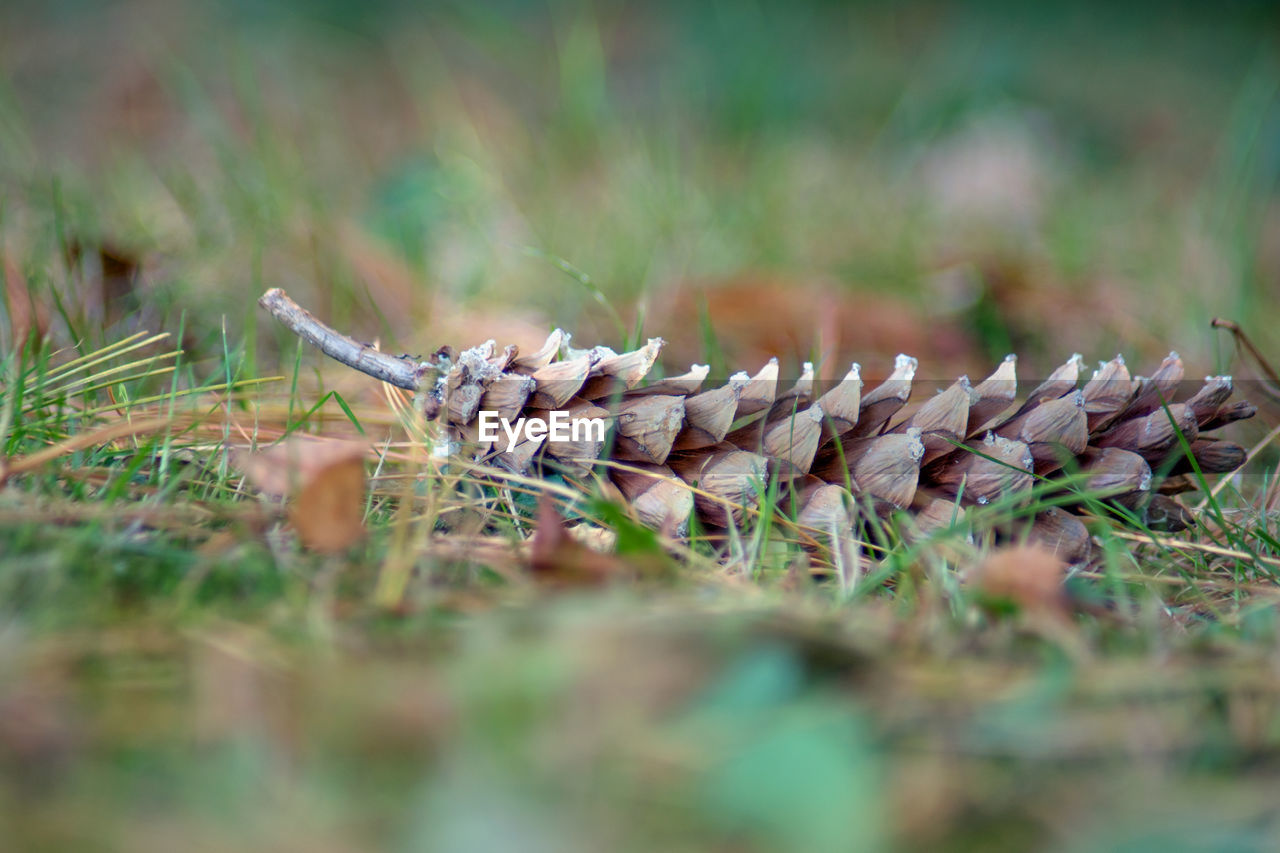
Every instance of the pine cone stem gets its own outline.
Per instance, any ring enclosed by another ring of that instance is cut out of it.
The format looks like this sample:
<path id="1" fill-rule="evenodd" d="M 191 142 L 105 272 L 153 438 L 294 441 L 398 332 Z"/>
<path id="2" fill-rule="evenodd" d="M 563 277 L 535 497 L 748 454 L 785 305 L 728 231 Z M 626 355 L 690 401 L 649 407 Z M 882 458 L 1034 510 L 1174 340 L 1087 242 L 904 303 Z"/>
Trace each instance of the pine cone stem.
<path id="1" fill-rule="evenodd" d="M 434 371 L 434 365 L 404 357 L 392 356 L 360 342 L 331 328 L 295 302 L 281 288 L 271 288 L 258 299 L 261 306 L 296 335 L 344 365 L 406 390 L 418 391 L 424 376 Z"/>

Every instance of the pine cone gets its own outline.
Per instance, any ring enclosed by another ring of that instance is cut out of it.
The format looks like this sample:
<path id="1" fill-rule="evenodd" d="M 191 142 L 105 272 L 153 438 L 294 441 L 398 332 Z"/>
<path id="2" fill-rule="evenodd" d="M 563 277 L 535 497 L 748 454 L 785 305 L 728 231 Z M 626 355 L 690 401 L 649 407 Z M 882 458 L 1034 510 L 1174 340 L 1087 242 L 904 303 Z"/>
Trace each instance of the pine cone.
<path id="1" fill-rule="evenodd" d="M 557 328 L 538 351 L 522 355 L 512 346 L 499 353 L 493 341 L 457 354 L 444 348 L 428 363 L 394 359 L 365 347 L 355 355 L 336 353 L 331 331 L 274 290 L 261 301 L 272 313 L 330 354 L 359 369 L 424 394 L 427 407 L 447 426 L 450 450 L 522 475 L 552 470 L 575 477 L 604 471 L 644 522 L 679 533 L 695 510 L 704 526 L 722 527 L 741 521 L 743 509 L 757 503 L 770 482 L 799 509 L 798 520 L 823 528 L 840 515 L 845 488 L 882 510 L 911 509 L 923 529 L 949 524 L 961 507 L 987 504 L 1027 492 L 1037 480 L 1081 471 L 1086 489 L 1132 509 L 1144 509 L 1153 499 L 1153 470 L 1167 468 L 1183 482 L 1190 466 L 1184 439 L 1202 474 L 1234 471 L 1246 458 L 1242 447 L 1204 433 L 1256 413 L 1249 403 L 1231 402 L 1231 377 L 1209 376 L 1198 390 L 1183 395 L 1184 365 L 1172 352 L 1148 378 L 1132 377 L 1121 356 L 1102 364 L 1081 387 L 1082 358 L 1075 354 L 1016 405 L 1016 358 L 1009 355 L 988 378 L 974 385 L 964 376 L 907 414 L 918 362 L 901 354 L 887 380 L 864 392 L 857 363 L 841 380 L 819 393 L 810 364 L 793 386 L 781 390 L 776 359 L 752 375 L 743 372 L 707 389 L 708 368 L 696 365 L 684 374 L 647 382 L 664 343 L 656 337 L 637 350 L 619 354 L 606 347 L 574 349 L 567 334 Z M 606 420 L 609 433 L 553 442 L 481 429 L 481 413 L 513 422 L 522 417 L 552 423 L 557 414 Z M 1088 546 L 1088 533 L 1075 515 L 1056 509 L 1039 514 L 1029 532 L 1074 559 Z M 1181 524 L 1185 517 L 1161 503 L 1158 516 Z M 306 316 L 303 329 L 286 314 L 295 310 Z M 306 323 L 320 327 L 326 334 L 307 333 Z M 418 387 L 431 372 L 435 378 L 426 389 Z"/>

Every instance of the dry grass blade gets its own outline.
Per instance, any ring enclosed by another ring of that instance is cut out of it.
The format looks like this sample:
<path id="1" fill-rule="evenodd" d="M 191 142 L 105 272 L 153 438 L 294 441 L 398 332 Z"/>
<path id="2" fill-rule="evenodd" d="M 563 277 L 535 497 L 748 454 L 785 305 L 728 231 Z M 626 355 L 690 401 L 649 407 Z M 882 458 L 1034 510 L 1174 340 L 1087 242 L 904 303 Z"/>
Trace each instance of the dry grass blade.
<path id="1" fill-rule="evenodd" d="M 172 422 L 172 418 L 158 418 L 113 424 L 78 434 L 40 451 L 11 459 L 0 460 L 0 483 L 17 476 L 35 471 L 52 461 L 68 454 L 109 443 L 125 437 L 149 435 L 165 430 Z"/>
<path id="2" fill-rule="evenodd" d="M 1254 554 L 1210 543 L 1186 539 L 1179 539 L 1165 536 L 1131 533 L 1124 531 L 1114 531 L 1111 535 L 1117 538 L 1136 543 L 1152 545 L 1161 548 L 1199 552 L 1246 562 L 1258 563 L 1269 567 L 1271 574 L 1276 574 L 1280 567 L 1280 558 Z"/>

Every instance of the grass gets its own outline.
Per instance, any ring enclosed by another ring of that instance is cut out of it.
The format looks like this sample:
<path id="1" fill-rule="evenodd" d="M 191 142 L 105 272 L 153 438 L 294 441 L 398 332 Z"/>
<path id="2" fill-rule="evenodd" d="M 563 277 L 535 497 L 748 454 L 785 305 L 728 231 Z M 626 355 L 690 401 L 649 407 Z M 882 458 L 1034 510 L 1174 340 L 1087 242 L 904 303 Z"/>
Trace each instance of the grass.
<path id="1" fill-rule="evenodd" d="M 894 289 L 922 316 L 965 277 L 951 312 L 974 334 L 980 360 L 1016 344 L 1031 376 L 1075 350 L 1145 363 L 1176 343 L 1194 374 L 1247 371 L 1207 326 L 1214 313 L 1242 320 L 1265 353 L 1280 353 L 1274 298 L 1275 60 L 1266 7 L 1241 4 L 1213 21 L 1191 6 L 1148 18 L 1112 10 L 1087 19 L 1051 4 L 1035 15 L 998 6 L 640 9 L 615 3 L 408 8 L 235 4 L 167 12 L 60 5 L 6 13 L 0 49 L 0 247 L 52 324 L 47 347 L 5 346 L 0 438 L 7 478 L 0 492 L 0 823 L 12 849 L 714 849 L 1268 849 L 1276 845 L 1280 695 L 1275 684 L 1280 529 L 1259 503 L 1275 477 L 1274 410 L 1242 383 L 1263 414 L 1231 435 L 1261 446 L 1239 478 L 1201 476 L 1202 524 L 1182 535 L 1160 533 L 1086 494 L 1096 557 L 1071 573 L 1062 601 L 994 601 L 962 578 L 1014 522 L 1065 499 L 1058 485 L 971 509 L 953 527 L 919 537 L 909 517 L 868 514 L 856 549 L 831 553 L 767 481 L 726 538 L 695 525 L 683 543 L 658 538 L 604 493 L 435 462 L 409 399 L 321 362 L 253 309 L 258 293 L 278 285 L 340 327 L 398 353 L 492 337 L 498 324 L 565 325 L 584 343 L 634 344 L 653 334 L 671 290 L 764 271 L 782 286 L 825 277 L 850 301 Z M 362 507 L 368 536 L 335 555 L 302 548 L 278 505 L 245 482 L 232 448 L 264 447 L 290 436 L 362 438 L 379 449 Z M 1030 133 L 1039 189 L 1028 214 L 948 212 L 945 164 L 961 162 L 969 134 L 1015 146 Z M 545 491 L 563 516 L 609 531 L 626 582 L 580 587 L 530 572 L 521 556 Z M 682 328 L 721 364 L 715 317 L 699 316 Z"/>

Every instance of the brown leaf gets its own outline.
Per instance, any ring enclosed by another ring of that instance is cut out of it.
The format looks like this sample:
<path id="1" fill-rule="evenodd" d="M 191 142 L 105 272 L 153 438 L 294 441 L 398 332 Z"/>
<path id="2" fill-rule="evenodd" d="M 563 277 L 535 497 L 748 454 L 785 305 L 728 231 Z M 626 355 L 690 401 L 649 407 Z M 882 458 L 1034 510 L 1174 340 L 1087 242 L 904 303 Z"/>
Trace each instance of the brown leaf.
<path id="1" fill-rule="evenodd" d="M 600 585 L 616 578 L 626 577 L 634 574 L 625 563 L 616 556 L 595 551 L 576 540 L 570 533 L 551 499 L 545 496 L 540 500 L 536 530 L 530 541 L 529 568 L 535 579 L 551 585 L 567 587 Z"/>
<path id="2" fill-rule="evenodd" d="M 9 316 L 10 334 L 10 345 L 16 349 L 21 347 L 30 339 L 41 340 L 47 335 L 50 322 L 48 308 L 42 303 L 36 301 L 16 262 L 6 254 L 3 263 L 6 302 Z"/>
<path id="3" fill-rule="evenodd" d="M 117 322 L 138 306 L 137 288 L 142 265 L 141 258 L 129 250 L 122 247 L 104 243 L 98 249 L 100 268 L 99 284 L 104 312 L 104 322 L 109 325 Z"/>
<path id="4" fill-rule="evenodd" d="M 348 459 L 328 466 L 318 473 L 298 494 L 290 510 L 290 519 L 297 530 L 304 545 L 319 552 L 331 553 L 344 550 L 360 540 L 364 533 L 363 517 L 364 507 L 365 473 L 362 459 Z"/>
<path id="5" fill-rule="evenodd" d="M 289 517 L 304 546 L 315 551 L 330 553 L 345 550 L 362 537 L 365 487 L 364 445 L 358 442 L 291 438 L 260 453 L 243 455 L 236 461 L 249 481 L 266 494 L 290 497 Z"/>
<path id="6" fill-rule="evenodd" d="M 970 572 L 969 579 L 985 603 L 997 606 L 1013 604 L 1022 613 L 1032 616 L 1066 617 L 1066 598 L 1062 586 L 1067 566 L 1054 552 L 1038 544 L 1031 544 L 1000 549 L 990 554 Z"/>

